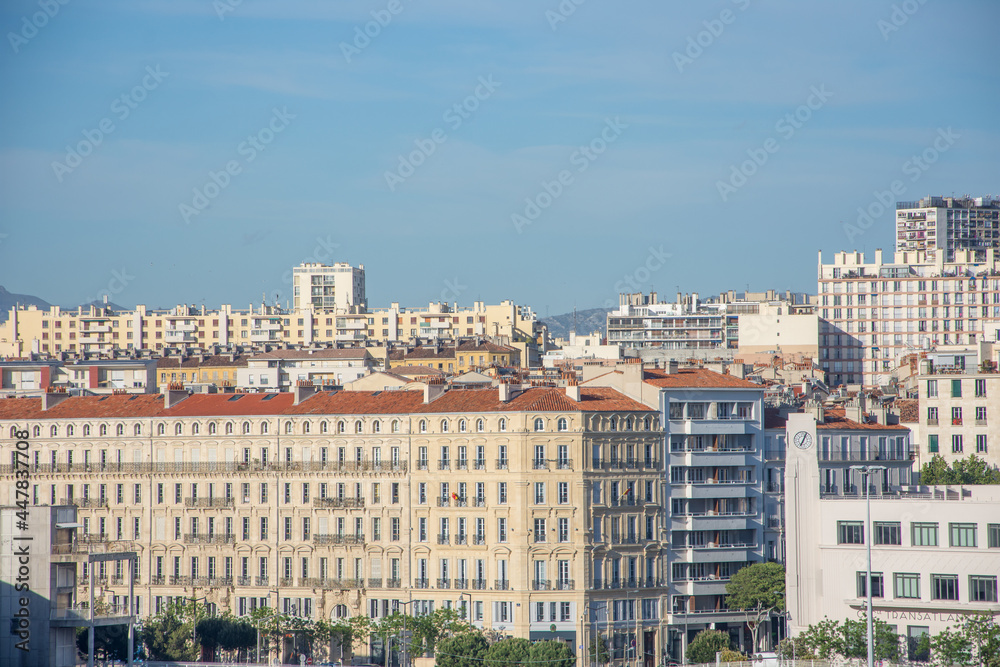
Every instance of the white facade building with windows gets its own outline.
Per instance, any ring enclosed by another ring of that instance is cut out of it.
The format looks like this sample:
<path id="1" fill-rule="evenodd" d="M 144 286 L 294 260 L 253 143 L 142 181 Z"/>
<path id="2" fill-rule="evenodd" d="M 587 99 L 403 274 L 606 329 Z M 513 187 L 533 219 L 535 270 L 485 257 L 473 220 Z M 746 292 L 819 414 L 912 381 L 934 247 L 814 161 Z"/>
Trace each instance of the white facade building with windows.
<path id="1" fill-rule="evenodd" d="M 824 493 L 821 466 L 816 448 L 821 447 L 822 431 L 817 435 L 815 416 L 806 412 L 788 415 L 785 491 L 787 526 L 787 593 L 790 633 L 794 635 L 826 618 L 837 620 L 864 618 L 866 603 L 866 540 L 872 539 L 872 583 L 874 616 L 915 641 L 923 634 L 937 634 L 968 615 L 985 611 L 998 614 L 997 577 L 1000 569 L 1000 486 L 950 487 L 889 487 L 887 492 L 878 476 L 871 482 L 871 527 L 866 525 L 866 501 L 863 492 L 847 495 Z"/>
<path id="2" fill-rule="evenodd" d="M 331 266 L 318 263 L 304 263 L 292 269 L 293 299 L 293 310 L 301 311 L 310 309 L 315 312 L 323 312 L 332 311 L 345 312 L 354 307 L 363 307 L 367 306 L 364 265 L 354 267 L 346 263 L 339 262 Z"/>

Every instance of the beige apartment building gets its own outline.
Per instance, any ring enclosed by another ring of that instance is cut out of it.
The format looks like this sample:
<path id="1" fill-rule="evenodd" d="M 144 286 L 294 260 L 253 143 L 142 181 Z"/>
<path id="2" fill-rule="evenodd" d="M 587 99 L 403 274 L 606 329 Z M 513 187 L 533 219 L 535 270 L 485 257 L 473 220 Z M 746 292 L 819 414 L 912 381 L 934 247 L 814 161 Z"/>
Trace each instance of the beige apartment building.
<path id="1" fill-rule="evenodd" d="M 157 612 L 172 597 L 205 597 L 209 606 L 243 616 L 262 604 L 310 617 L 381 616 L 401 608 L 420 614 L 442 607 L 466 608 L 476 626 L 528 638 L 562 638 L 575 647 L 587 645 L 594 632 L 608 635 L 619 665 L 637 641 L 645 667 L 654 667 L 661 652 L 666 552 L 663 432 L 658 412 L 609 388 L 500 386 L 496 388 L 452 390 L 431 381 L 423 390 L 317 392 L 307 385 L 288 393 L 195 394 L 169 389 L 162 395 L 71 397 L 56 394 L 0 401 L 0 433 L 29 428 L 30 493 L 34 504 L 78 506 L 79 538 L 83 543 L 115 543 L 140 555 L 135 601 L 141 617 Z M 110 563 L 80 573 L 79 601 L 96 585 L 108 604 L 121 604 L 129 583 L 120 566 Z M 0 504 L 13 503 L 13 475 L 10 464 L 3 466 Z"/>
<path id="2" fill-rule="evenodd" d="M 860 384 L 869 387 L 887 384 L 900 357 L 941 345 L 975 345 L 989 329 L 989 323 L 1000 320 L 1000 256 L 994 248 L 987 248 L 983 253 L 955 249 L 953 261 L 946 261 L 942 252 L 932 258 L 922 251 L 897 252 L 891 261 L 884 261 L 882 251 L 876 249 L 873 263 L 867 263 L 862 252 L 837 252 L 833 264 L 824 264 L 820 252 L 818 266 L 820 361 L 831 385 Z"/>

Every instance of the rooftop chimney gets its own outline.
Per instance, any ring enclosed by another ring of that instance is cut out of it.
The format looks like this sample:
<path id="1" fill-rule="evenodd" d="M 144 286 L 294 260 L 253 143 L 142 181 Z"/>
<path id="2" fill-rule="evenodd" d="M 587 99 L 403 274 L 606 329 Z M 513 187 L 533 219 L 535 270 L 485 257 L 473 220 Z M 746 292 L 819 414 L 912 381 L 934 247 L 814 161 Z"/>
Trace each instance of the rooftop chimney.
<path id="1" fill-rule="evenodd" d="M 672 359 L 665 362 L 664 368 L 665 372 L 672 375 L 679 373 L 679 361 L 675 359 Z"/>
<path id="2" fill-rule="evenodd" d="M 444 394 L 446 390 L 443 378 L 428 378 L 426 383 L 424 386 L 424 403 L 428 404 Z"/>
<path id="3" fill-rule="evenodd" d="M 188 397 L 188 393 L 183 384 L 181 383 L 169 383 L 165 392 L 164 393 L 164 408 L 168 409 L 179 403 L 183 400 Z"/>
<path id="4" fill-rule="evenodd" d="M 565 389 L 567 398 L 577 402 L 581 401 L 581 395 L 580 388 L 576 379 L 572 378 L 567 381 L 567 384 Z"/>
<path id="5" fill-rule="evenodd" d="M 53 407 L 66 400 L 71 395 L 66 392 L 65 387 L 49 387 L 42 395 L 42 410 L 44 411 Z"/>
<path id="6" fill-rule="evenodd" d="M 298 380 L 293 390 L 294 398 L 293 405 L 297 405 L 317 393 L 315 386 L 311 380 Z"/>

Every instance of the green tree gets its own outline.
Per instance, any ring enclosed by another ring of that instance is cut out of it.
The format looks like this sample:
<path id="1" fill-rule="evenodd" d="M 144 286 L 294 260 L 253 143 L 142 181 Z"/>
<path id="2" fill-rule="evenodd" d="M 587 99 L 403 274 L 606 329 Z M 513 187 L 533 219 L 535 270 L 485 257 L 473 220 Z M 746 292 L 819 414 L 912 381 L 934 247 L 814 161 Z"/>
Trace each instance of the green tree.
<path id="1" fill-rule="evenodd" d="M 920 479 L 921 484 L 929 485 L 942 484 L 962 484 L 967 485 L 1000 484 L 1000 469 L 990 466 L 988 462 L 972 454 L 968 458 L 955 460 L 950 467 L 942 456 L 937 454 L 921 468 Z"/>
<path id="2" fill-rule="evenodd" d="M 954 631 L 949 627 L 930 640 L 931 656 L 935 664 L 990 667 L 1000 667 L 1000 627 L 989 612 L 967 616 Z"/>
<path id="3" fill-rule="evenodd" d="M 488 643 L 480 632 L 467 632 L 454 635 L 440 640 L 436 648 L 435 655 L 436 664 L 440 667 L 481 667 L 483 657 L 489 647 Z"/>
<path id="4" fill-rule="evenodd" d="M 747 656 L 736 650 L 726 649 L 720 652 L 720 662 L 726 663 L 731 662 L 743 662 L 747 660 Z"/>
<path id="5" fill-rule="evenodd" d="M 128 652 L 127 626 L 122 625 L 97 626 L 94 631 L 95 639 L 95 659 L 100 656 L 103 660 L 128 661 Z M 76 636 L 76 644 L 79 651 L 85 655 L 89 655 L 89 638 L 87 628 L 78 628 Z"/>
<path id="6" fill-rule="evenodd" d="M 530 647 L 529 660 L 533 667 L 573 667 L 576 663 L 576 657 L 574 653 L 564 641 L 554 640 L 534 642 Z"/>
<path id="7" fill-rule="evenodd" d="M 485 667 L 522 667 L 523 663 L 529 660 L 531 645 L 527 639 L 521 638 L 506 638 L 491 645 L 484 654 Z"/>
<path id="8" fill-rule="evenodd" d="M 193 638 L 194 619 L 188 604 L 174 600 L 161 613 L 146 621 L 141 632 L 141 638 L 147 648 L 150 659 L 156 661 L 192 661 L 198 657 L 198 651 Z"/>
<path id="9" fill-rule="evenodd" d="M 727 632 L 716 630 L 703 630 L 688 644 L 686 655 L 686 663 L 705 663 L 714 662 L 717 652 L 735 649 Z"/>
<path id="10" fill-rule="evenodd" d="M 212 661 L 216 661 L 218 649 L 230 651 L 248 649 L 256 645 L 256 630 L 250 622 L 244 619 L 239 619 L 227 614 L 222 616 L 203 618 L 197 622 L 197 638 L 204 654 L 209 656 Z"/>
<path id="11" fill-rule="evenodd" d="M 756 652 L 759 646 L 758 637 L 761 626 L 770 618 L 773 613 L 783 611 L 785 607 L 785 570 L 782 565 L 775 563 L 757 563 L 740 569 L 726 585 L 727 595 L 726 602 L 727 608 L 745 611 L 747 618 L 747 624 L 751 632 L 753 645 L 751 651 Z"/>
<path id="12" fill-rule="evenodd" d="M 604 636 L 599 635 L 591 640 L 588 655 L 588 663 L 606 664 L 610 662 L 610 655 L 607 642 Z"/>
<path id="13" fill-rule="evenodd" d="M 843 624 L 835 620 L 826 618 L 814 626 L 810 626 L 796 637 L 781 646 L 782 657 L 791 657 L 793 645 L 795 657 L 802 658 L 830 659 L 835 657 L 848 658 L 865 658 L 867 654 L 867 620 L 845 620 Z M 900 656 L 900 638 L 886 622 L 874 618 L 873 629 L 875 643 L 874 654 L 876 659 L 896 661 Z"/>
<path id="14" fill-rule="evenodd" d="M 846 619 L 842 627 L 842 631 L 844 639 L 842 657 L 849 658 L 867 658 L 867 619 Z M 900 643 L 898 634 L 893 631 L 886 622 L 873 618 L 874 654 L 875 659 L 882 660 L 897 661 L 900 656 Z"/>

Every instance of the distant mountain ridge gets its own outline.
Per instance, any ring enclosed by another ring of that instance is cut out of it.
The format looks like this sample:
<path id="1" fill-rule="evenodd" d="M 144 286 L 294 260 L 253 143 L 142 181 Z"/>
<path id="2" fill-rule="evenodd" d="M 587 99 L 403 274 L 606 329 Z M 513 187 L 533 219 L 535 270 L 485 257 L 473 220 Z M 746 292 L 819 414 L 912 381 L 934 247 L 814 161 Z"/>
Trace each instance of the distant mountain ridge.
<path id="1" fill-rule="evenodd" d="M 593 308 L 585 310 L 581 310 L 560 315 L 543 318 L 539 321 L 546 325 L 553 337 L 568 338 L 569 333 L 574 327 L 574 317 L 576 323 L 575 330 L 577 334 L 585 335 L 597 331 L 601 332 L 602 336 L 606 336 L 607 315 L 614 308 Z"/>
<path id="2" fill-rule="evenodd" d="M 10 309 L 18 305 L 25 306 L 35 306 L 41 309 L 49 309 L 54 305 L 39 297 L 25 294 L 17 294 L 10 292 L 4 287 L 0 285 L 0 322 L 6 322 Z M 124 307 L 110 302 L 106 306 L 114 310 L 128 310 Z M 92 302 L 80 305 L 84 306 L 95 305 L 101 306 L 106 305 L 96 300 Z M 63 307 L 74 310 L 77 306 Z"/>

